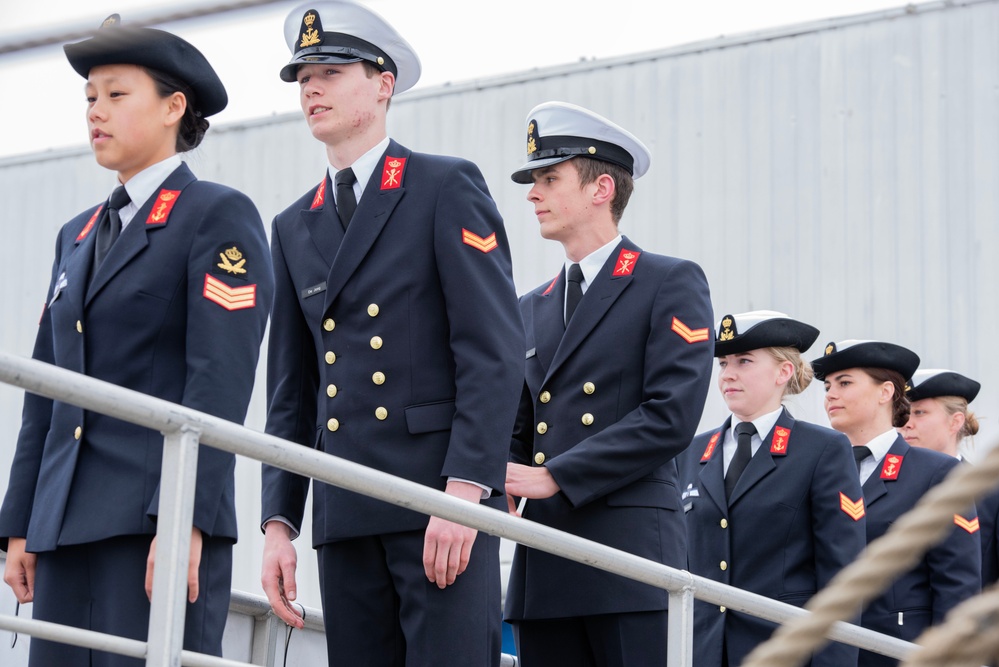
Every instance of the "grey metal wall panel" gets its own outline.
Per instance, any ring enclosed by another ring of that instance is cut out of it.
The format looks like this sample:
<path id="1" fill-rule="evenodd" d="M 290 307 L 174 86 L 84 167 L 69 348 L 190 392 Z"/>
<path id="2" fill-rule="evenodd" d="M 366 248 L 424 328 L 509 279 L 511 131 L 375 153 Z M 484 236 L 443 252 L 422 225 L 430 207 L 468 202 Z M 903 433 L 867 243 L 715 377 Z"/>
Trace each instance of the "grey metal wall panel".
<path id="1" fill-rule="evenodd" d="M 970 0 L 815 23 L 601 61 L 591 61 L 469 83 L 414 91 L 395 100 L 389 115 L 390 134 L 415 149 L 463 156 L 479 164 L 507 224 L 520 293 L 551 279 L 561 266 L 562 248 L 539 238 L 527 187 L 511 183 L 508 175 L 526 159 L 526 113 L 537 103 L 554 98 L 580 104 L 611 117 L 647 142 L 655 155 L 651 171 L 639 182 L 621 228 L 646 250 L 693 258 L 707 271 L 717 315 L 759 308 L 782 309 L 823 329 L 818 343 L 850 337 L 888 339 L 914 348 L 927 366 L 950 367 L 982 380 L 983 392 L 973 406 L 985 419 L 978 448 L 989 446 L 998 434 L 999 361 L 990 347 L 999 319 L 992 273 L 999 225 L 999 0 Z M 108 194 L 110 175 L 96 165 L 87 150 L 0 161 L 0 196 L 5 243 L 0 244 L 0 293 L 4 316 L 0 347 L 28 356 L 48 279 L 56 230 L 70 216 Z M 321 179 L 326 157 L 297 113 L 214 129 L 203 147 L 188 158 L 198 176 L 240 188 L 254 200 L 266 221 Z M 256 591 L 259 567 L 258 465 L 238 463 L 241 534 L 235 586 Z M 0 386 L 0 471 L 8 468 L 19 423 L 20 393 Z M 798 415 L 824 423 L 821 387 L 815 386 L 791 402 Z M 264 415 L 262 358 L 248 424 L 262 428 Z M 713 390 L 701 425 L 717 424 L 726 411 Z M 306 534 L 300 544 L 303 577 L 315 577 Z"/>

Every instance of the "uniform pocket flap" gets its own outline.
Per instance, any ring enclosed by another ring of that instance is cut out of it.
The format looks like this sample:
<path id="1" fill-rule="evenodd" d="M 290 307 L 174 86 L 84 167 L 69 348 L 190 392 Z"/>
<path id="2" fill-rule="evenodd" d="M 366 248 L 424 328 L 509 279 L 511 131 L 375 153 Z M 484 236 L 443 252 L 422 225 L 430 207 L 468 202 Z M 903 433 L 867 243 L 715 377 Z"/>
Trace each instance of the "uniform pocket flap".
<path id="1" fill-rule="evenodd" d="M 629 506 L 652 507 L 678 511 L 680 507 L 677 489 L 673 484 L 663 481 L 638 481 L 607 495 L 607 504 L 611 506 Z"/>
<path id="2" fill-rule="evenodd" d="M 411 406 L 405 409 L 405 414 L 408 431 L 411 435 L 451 429 L 455 411 L 455 404 L 453 400 Z"/>

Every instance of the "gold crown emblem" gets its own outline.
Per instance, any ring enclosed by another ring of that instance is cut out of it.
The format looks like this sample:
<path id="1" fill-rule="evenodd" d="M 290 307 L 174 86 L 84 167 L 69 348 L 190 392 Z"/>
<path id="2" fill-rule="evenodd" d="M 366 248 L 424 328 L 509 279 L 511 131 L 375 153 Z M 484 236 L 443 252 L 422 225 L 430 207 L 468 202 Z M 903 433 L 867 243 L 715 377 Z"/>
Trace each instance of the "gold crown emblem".
<path id="1" fill-rule="evenodd" d="M 225 254 L 227 258 L 231 260 L 236 261 L 242 258 L 242 254 L 235 245 L 233 247 L 225 250 Z"/>
<path id="2" fill-rule="evenodd" d="M 162 192 L 159 197 L 160 201 L 167 202 L 172 201 L 177 196 L 171 192 Z"/>
<path id="3" fill-rule="evenodd" d="M 622 255 L 622 257 L 629 260 L 634 259 L 635 255 L 631 252 L 626 252 Z"/>
<path id="4" fill-rule="evenodd" d="M 401 166 L 401 162 L 398 160 L 394 159 L 388 163 L 389 166 L 393 168 L 398 168 Z"/>
<path id="5" fill-rule="evenodd" d="M 895 464 L 899 462 L 899 460 L 897 456 L 893 455 L 889 457 L 888 456 L 888 461 L 893 464 Z"/>
<path id="6" fill-rule="evenodd" d="M 304 16 L 304 22 L 307 27 L 311 28 L 314 23 L 316 19 L 316 15 L 311 11 Z"/>
<path id="7" fill-rule="evenodd" d="M 722 324 L 724 328 L 728 328 L 731 327 L 732 323 L 732 319 L 728 317 L 727 317 L 722 320 Z"/>

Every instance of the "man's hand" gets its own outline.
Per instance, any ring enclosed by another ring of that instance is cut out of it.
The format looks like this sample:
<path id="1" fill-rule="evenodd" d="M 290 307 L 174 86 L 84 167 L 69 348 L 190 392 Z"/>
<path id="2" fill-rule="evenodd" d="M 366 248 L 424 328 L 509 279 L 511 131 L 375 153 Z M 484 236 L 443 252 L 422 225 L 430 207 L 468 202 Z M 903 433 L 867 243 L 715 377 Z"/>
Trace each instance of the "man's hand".
<path id="1" fill-rule="evenodd" d="M 475 529 L 432 516 L 426 529 L 423 559 L 426 576 L 441 589 L 454 583 L 457 577 L 466 570 L 477 533 Z M 466 482 L 449 481 L 444 492 L 477 504 L 481 501 L 483 491 L 481 487 Z"/>
<path id="2" fill-rule="evenodd" d="M 34 585 L 37 556 L 25 551 L 26 539 L 10 537 L 9 541 L 4 576 L 4 581 L 11 587 L 18 602 L 25 604 L 33 601 Z"/>
<path id="3" fill-rule="evenodd" d="M 271 520 L 266 523 L 261 580 L 262 587 L 275 614 L 288 625 L 297 629 L 304 629 L 304 621 L 300 611 L 291 604 L 297 597 L 296 575 L 297 563 L 297 552 L 291 540 L 291 528 L 281 521 Z"/>
<path id="4" fill-rule="evenodd" d="M 534 467 L 511 462 L 507 464 L 506 489 L 509 507 L 513 507 L 512 496 L 531 499 L 543 499 L 551 497 L 560 491 L 559 486 L 546 467 Z"/>
<path id="5" fill-rule="evenodd" d="M 202 532 L 197 528 L 192 526 L 188 572 L 188 602 L 193 603 L 199 598 L 199 572 L 202 550 Z M 154 535 L 151 543 L 147 561 L 145 581 L 145 589 L 147 596 L 151 601 L 152 595 L 155 563 L 156 539 Z"/>

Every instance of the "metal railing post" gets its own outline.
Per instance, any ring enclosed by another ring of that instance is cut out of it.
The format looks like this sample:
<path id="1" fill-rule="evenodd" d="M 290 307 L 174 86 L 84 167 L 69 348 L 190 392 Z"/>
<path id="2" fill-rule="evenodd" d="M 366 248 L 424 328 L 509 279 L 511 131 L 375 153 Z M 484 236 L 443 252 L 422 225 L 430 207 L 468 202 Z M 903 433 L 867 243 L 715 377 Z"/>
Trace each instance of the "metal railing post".
<path id="1" fill-rule="evenodd" d="M 692 667 L 692 659 L 694 602 L 694 586 L 693 577 L 687 573 L 690 577 L 690 582 L 677 591 L 669 591 L 667 667 Z"/>
<path id="2" fill-rule="evenodd" d="M 148 634 L 146 667 L 180 667 L 187 599 L 187 580 L 194 505 L 200 430 L 185 423 L 176 431 L 165 433 L 157 524 L 155 564 Z"/>

